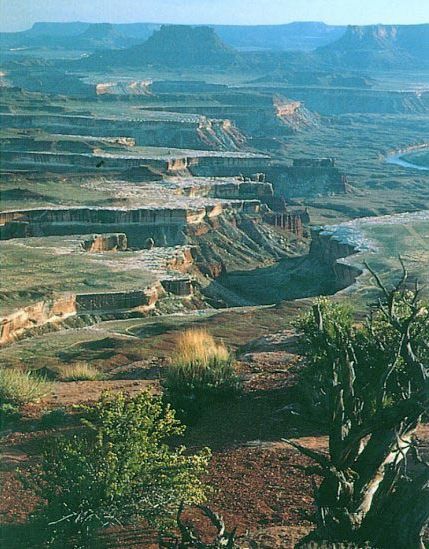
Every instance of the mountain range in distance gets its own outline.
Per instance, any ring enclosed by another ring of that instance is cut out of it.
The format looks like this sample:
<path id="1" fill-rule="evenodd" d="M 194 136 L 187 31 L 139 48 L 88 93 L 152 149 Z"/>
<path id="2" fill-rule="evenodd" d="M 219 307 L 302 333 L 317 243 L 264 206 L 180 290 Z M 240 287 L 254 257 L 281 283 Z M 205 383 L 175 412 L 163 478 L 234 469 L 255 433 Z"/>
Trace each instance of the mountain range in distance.
<path id="1" fill-rule="evenodd" d="M 132 66 L 157 65 L 169 67 L 202 66 L 206 65 L 221 67 L 236 65 L 266 66 L 273 68 L 306 66 L 315 70 L 319 68 L 332 68 L 362 70 L 405 68 L 429 68 L 429 24 L 425 25 L 395 26 L 378 25 L 361 27 L 351 26 L 335 41 L 309 52 L 274 51 L 268 50 L 243 52 L 226 43 L 212 27 L 173 25 L 165 25 L 151 35 L 144 43 L 122 50 L 95 53 L 81 61 L 84 67 L 111 66 Z"/>
<path id="2" fill-rule="evenodd" d="M 429 68 L 429 24 L 413 25 L 379 25 L 338 27 L 308 22 L 274 26 L 210 26 L 160 25 L 148 23 L 122 24 L 123 25 L 77 23 L 36 23 L 30 30 L 17 33 L 0 33 L 0 44 L 3 51 L 18 50 L 25 54 L 26 49 L 60 49 L 81 51 L 87 54 L 83 59 L 75 62 L 85 68 L 157 65 L 169 67 L 180 66 L 201 66 L 208 65 L 222 67 L 233 65 L 266 65 L 271 68 L 296 67 L 303 64 L 314 70 L 318 68 L 332 68 L 358 70 L 373 70 L 400 68 Z"/>
<path id="3" fill-rule="evenodd" d="M 129 47 L 143 42 L 149 38 L 153 33 L 161 28 L 160 24 L 147 23 L 113 24 L 106 23 L 94 24 L 78 22 L 66 23 L 47 23 L 41 22 L 34 24 L 32 28 L 26 31 L 11 33 L 0 33 L 0 43 L 3 48 L 41 48 L 45 47 L 62 49 L 83 50 L 111 49 Z M 333 26 L 318 22 L 298 22 L 281 25 L 260 25 L 252 26 L 218 25 L 211 26 L 225 43 L 234 48 L 246 50 L 275 50 L 279 51 L 296 50 L 308 51 L 327 44 L 335 40 L 344 34 L 346 27 L 342 26 Z"/>

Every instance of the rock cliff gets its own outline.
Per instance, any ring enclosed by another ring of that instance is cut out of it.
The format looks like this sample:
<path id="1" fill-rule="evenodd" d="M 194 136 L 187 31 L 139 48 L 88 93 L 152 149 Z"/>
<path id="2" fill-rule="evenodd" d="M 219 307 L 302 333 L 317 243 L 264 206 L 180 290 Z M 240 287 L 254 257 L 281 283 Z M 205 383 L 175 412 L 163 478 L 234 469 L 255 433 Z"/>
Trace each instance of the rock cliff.
<path id="1" fill-rule="evenodd" d="M 350 26 L 344 35 L 336 41 L 328 45 L 318 49 L 316 53 L 322 63 L 349 68 L 362 69 L 367 70 L 393 68 L 404 68 L 411 69 L 415 67 L 425 68 L 429 67 L 429 23 L 420 25 L 386 25 Z"/>
<path id="2" fill-rule="evenodd" d="M 312 237 L 309 255 L 314 258 L 330 267 L 335 278 L 338 290 L 344 289 L 354 284 L 358 278 L 364 271 L 342 260 L 352 255 L 359 253 L 360 250 L 353 245 L 334 236 L 328 231 L 322 229 L 312 230 Z"/>
<path id="3" fill-rule="evenodd" d="M 229 66 L 237 62 L 239 58 L 235 50 L 224 44 L 212 28 L 202 26 L 196 27 L 181 25 L 163 25 L 159 30 L 155 32 L 145 43 L 122 51 L 95 54 L 79 62 L 79 66 L 85 67 L 128 66 L 135 66 L 156 65 L 172 67 L 194 67 L 201 66 L 222 67 Z"/>

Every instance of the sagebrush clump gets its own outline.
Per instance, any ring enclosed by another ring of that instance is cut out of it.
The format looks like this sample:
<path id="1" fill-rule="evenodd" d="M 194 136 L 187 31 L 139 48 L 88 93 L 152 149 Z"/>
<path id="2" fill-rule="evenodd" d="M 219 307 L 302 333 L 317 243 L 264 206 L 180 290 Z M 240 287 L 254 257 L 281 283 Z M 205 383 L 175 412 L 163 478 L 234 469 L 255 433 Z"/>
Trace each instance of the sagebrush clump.
<path id="1" fill-rule="evenodd" d="M 217 343 L 209 333 L 203 330 L 188 330 L 181 334 L 178 339 L 175 352 L 172 357 L 171 365 L 167 369 L 164 384 L 167 397 L 174 406 L 189 415 L 197 413 L 207 402 L 234 396 L 239 392 L 241 384 L 234 367 L 234 359 L 232 355 L 223 343 Z"/>
<path id="2" fill-rule="evenodd" d="M 85 362 L 76 362 L 78 363 L 63 366 L 59 374 L 59 379 L 62 381 L 93 381 L 102 380 L 104 376 L 97 368 Z"/>
<path id="3" fill-rule="evenodd" d="M 21 406 L 25 404 L 39 400 L 50 393 L 51 384 L 42 377 L 32 372 L 26 372 L 11 368 L 0 368 L 0 404 L 9 404 L 17 406 Z"/>

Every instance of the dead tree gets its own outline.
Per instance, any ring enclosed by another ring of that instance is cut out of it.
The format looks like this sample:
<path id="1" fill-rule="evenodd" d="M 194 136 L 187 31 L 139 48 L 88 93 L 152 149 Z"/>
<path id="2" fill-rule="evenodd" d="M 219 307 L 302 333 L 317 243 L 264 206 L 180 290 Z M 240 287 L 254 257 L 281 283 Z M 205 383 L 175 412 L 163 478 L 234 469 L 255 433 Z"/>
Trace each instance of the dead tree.
<path id="1" fill-rule="evenodd" d="M 219 515 L 206 506 L 200 505 L 194 506 L 201 511 L 204 516 L 208 518 L 212 526 L 215 527 L 217 532 L 214 537 L 210 542 L 205 542 L 195 528 L 190 522 L 184 522 L 182 519 L 184 508 L 183 502 L 179 508 L 177 516 L 177 528 L 181 536 L 170 539 L 161 538 L 159 542 L 159 547 L 165 549 L 233 549 L 236 547 L 235 540 L 235 528 L 230 532 L 227 531 L 223 520 Z"/>
<path id="2" fill-rule="evenodd" d="M 429 312 L 420 299 L 419 288 L 407 289 L 407 273 L 404 267 L 402 279 L 392 290 L 388 290 L 376 274 L 372 273 L 382 294 L 381 298 L 368 315 L 365 323 L 355 324 L 350 313 L 326 300 L 321 300 L 314 305 L 311 313 L 299 323 L 306 346 L 305 352 L 309 365 L 301 385 L 302 407 L 298 410 L 303 418 L 327 432 L 329 439 L 328 453 L 317 452 L 290 441 L 291 445 L 316 462 L 316 469 L 322 479 L 315 491 L 317 510 L 317 529 L 301 545 L 319 541 L 356 543 L 360 546 L 366 543 L 375 548 L 416 549 L 424 547 L 422 537 L 429 520 L 429 466 L 420 458 L 415 440 L 415 431 L 428 409 L 429 327 Z"/>

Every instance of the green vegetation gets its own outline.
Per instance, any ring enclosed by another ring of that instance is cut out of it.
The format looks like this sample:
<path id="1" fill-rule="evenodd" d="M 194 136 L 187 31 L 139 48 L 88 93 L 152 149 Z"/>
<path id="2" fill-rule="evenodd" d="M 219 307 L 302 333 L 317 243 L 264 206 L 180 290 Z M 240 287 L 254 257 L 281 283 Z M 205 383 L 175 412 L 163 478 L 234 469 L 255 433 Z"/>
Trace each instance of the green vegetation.
<path id="1" fill-rule="evenodd" d="M 232 397 L 237 394 L 240 388 L 240 382 L 234 368 L 233 357 L 223 343 L 217 343 L 211 335 L 204 330 L 193 329 L 183 332 L 178 338 L 176 350 L 172 358 L 172 363 L 167 369 L 164 385 L 167 398 L 175 408 L 184 412 L 191 417 L 208 404 L 214 400 L 220 400 Z"/>
<path id="2" fill-rule="evenodd" d="M 69 365 L 62 367 L 60 372 L 59 377 L 61 381 L 95 381 L 103 379 L 103 374 L 95 367 L 85 362 L 77 362 L 77 363 Z"/>
<path id="3" fill-rule="evenodd" d="M 10 405 L 19 406 L 39 400 L 50 392 L 51 384 L 41 377 L 31 372 L 26 372 L 10 368 L 0 368 L 0 403 L 5 411 L 4 405 Z"/>
<path id="4" fill-rule="evenodd" d="M 329 455 L 290 442 L 294 446 L 317 463 L 322 482 L 315 492 L 317 508 L 317 529 L 309 536 L 312 541 L 351 542 L 361 546 L 368 541 L 371 547 L 404 549 L 421 546 L 424 529 L 429 517 L 429 468 L 420 459 L 414 435 L 427 410 L 429 389 L 428 374 L 429 307 L 422 302 L 418 290 L 407 290 L 407 274 L 405 270 L 402 279 L 394 289 L 388 290 L 374 274 L 382 294 L 380 301 L 370 312 L 363 323 L 355 323 L 351 310 L 341 304 L 334 304 L 325 299 L 318 300 L 313 307 L 297 324 L 303 333 L 303 349 L 308 365 L 300 384 L 300 414 L 303 419 L 329 435 Z M 408 466 L 411 456 L 415 457 L 413 467 Z"/>
<path id="5" fill-rule="evenodd" d="M 111 526 L 145 521 L 155 527 L 162 528 L 170 524 L 182 501 L 186 503 L 199 503 L 204 501 L 206 488 L 200 477 L 206 470 L 210 454 L 207 449 L 192 455 L 187 454 L 184 447 L 171 448 L 166 441 L 183 434 L 184 428 L 175 417 L 174 411 L 162 403 L 161 398 L 144 393 L 129 399 L 123 393 L 111 394 L 105 393 L 93 407 L 83 407 L 83 421 L 85 428 L 75 436 L 56 439 L 44 452 L 40 468 L 33 472 L 31 483 L 43 501 L 35 517 L 42 525 L 51 543 L 63 544 L 65 540 L 75 540 L 77 546 L 88 546 L 98 530 Z"/>

